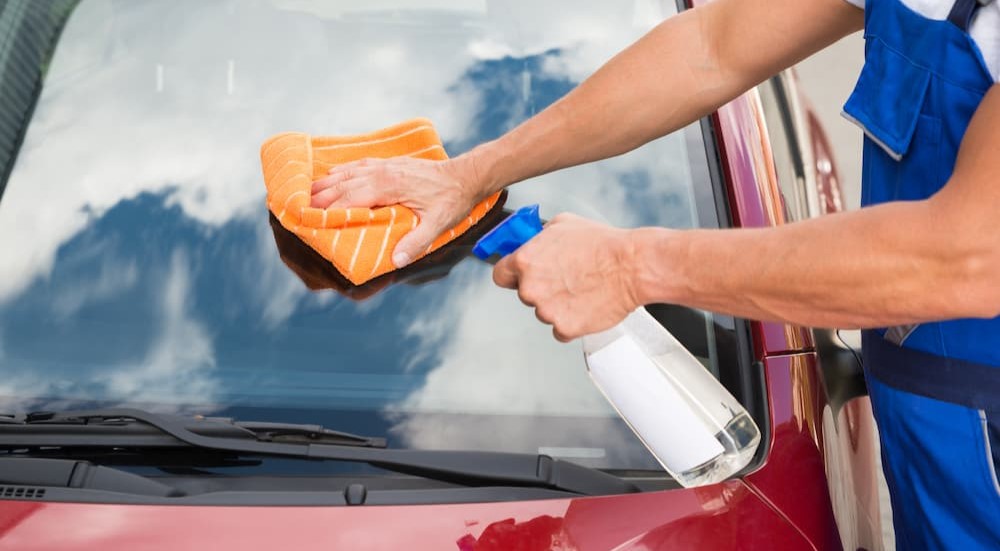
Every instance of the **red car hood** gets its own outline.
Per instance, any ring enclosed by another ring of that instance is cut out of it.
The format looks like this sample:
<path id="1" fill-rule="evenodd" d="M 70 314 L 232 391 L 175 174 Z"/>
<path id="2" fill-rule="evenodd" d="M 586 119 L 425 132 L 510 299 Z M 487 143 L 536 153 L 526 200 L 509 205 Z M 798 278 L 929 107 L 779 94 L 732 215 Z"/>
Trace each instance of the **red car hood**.
<path id="1" fill-rule="evenodd" d="M 249 507 L 86 504 L 0 501 L 0 550 L 34 551 L 210 549 L 220 551 L 254 548 L 310 550 L 353 549 L 393 549 L 514 550 L 575 549 L 579 550 L 728 548 L 797 549 L 809 546 L 801 535 L 738 480 L 704 488 L 596 498 L 472 504 L 405 506 L 313 507 Z"/>

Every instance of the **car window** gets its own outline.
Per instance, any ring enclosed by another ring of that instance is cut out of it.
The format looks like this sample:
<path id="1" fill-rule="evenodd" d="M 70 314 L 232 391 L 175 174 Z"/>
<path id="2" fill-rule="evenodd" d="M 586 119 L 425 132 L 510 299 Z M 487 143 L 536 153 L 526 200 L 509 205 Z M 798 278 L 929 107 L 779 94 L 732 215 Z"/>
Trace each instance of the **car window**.
<path id="1" fill-rule="evenodd" d="M 565 94 L 622 47 L 677 10 L 672 2 L 484 1 L 451 2 L 284 0 L 231 2 L 82 0 L 72 13 L 46 69 L 34 109 L 18 113 L 28 122 L 0 202 L 0 403 L 4 410 L 34 410 L 128 404 L 160 411 L 314 423 L 362 434 L 386 436 L 393 447 L 538 451 L 610 469 L 656 469 L 656 463 L 588 381 L 579 343 L 559 344 L 512 293 L 493 286 L 490 265 L 468 255 L 476 232 L 408 271 L 356 289 L 345 285 L 310 251 L 271 222 L 265 207 L 258 148 L 270 135 L 289 130 L 320 134 L 362 133 L 419 115 L 433 119 L 451 156 L 498 136 Z M 625 155 L 521 183 L 509 190 L 505 210 L 537 202 L 546 218 L 567 210 L 620 226 L 719 227 L 702 129 L 696 124 Z M 731 319 L 663 305 L 651 309 L 715 373 L 732 368 Z"/>

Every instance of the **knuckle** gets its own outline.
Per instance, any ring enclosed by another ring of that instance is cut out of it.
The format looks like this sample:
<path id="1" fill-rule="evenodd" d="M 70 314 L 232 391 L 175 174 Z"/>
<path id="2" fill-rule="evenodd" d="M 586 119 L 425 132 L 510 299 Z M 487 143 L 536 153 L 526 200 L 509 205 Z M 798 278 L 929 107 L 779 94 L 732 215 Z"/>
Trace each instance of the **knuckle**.
<path id="1" fill-rule="evenodd" d="M 558 332 L 557 338 L 562 342 L 568 342 L 581 334 L 579 323 L 578 323 L 571 317 L 561 316 L 554 325 Z"/>
<path id="2" fill-rule="evenodd" d="M 531 260 L 529 251 L 527 249 L 523 249 L 518 251 L 512 256 L 511 261 L 514 267 L 520 270 L 525 270 L 530 266 Z"/>
<path id="3" fill-rule="evenodd" d="M 537 293 L 532 285 L 528 284 L 521 284 L 518 288 L 518 294 L 520 299 L 526 304 L 535 305 L 538 297 Z"/>
<path id="4" fill-rule="evenodd" d="M 403 171 L 401 167 L 392 165 L 385 165 L 384 168 L 385 174 L 388 179 L 392 181 L 397 181 L 401 180 L 403 175 Z"/>
<path id="5" fill-rule="evenodd" d="M 572 319 L 564 320 L 561 331 L 564 336 L 570 339 L 574 338 L 578 336 L 582 333 L 580 324 Z"/>
<path id="6" fill-rule="evenodd" d="M 492 279 L 496 285 L 505 288 L 509 288 L 513 286 L 515 282 L 515 275 L 510 269 L 509 264 L 506 264 L 504 260 L 500 260 L 494 268 L 492 272 Z"/>
<path id="7" fill-rule="evenodd" d="M 551 309 L 543 305 L 539 305 L 541 306 L 537 306 L 535 310 L 536 316 L 541 322 L 551 325 L 555 323 L 555 319 L 551 311 Z"/>
<path id="8" fill-rule="evenodd" d="M 495 285 L 503 287 L 505 286 L 508 279 L 507 274 L 500 269 L 499 265 L 493 269 L 492 278 Z"/>
<path id="9" fill-rule="evenodd" d="M 565 316 L 558 312 L 552 314 L 551 318 L 553 326 L 558 329 L 562 333 L 566 333 L 567 324 L 565 318 Z"/>
<path id="10" fill-rule="evenodd" d="M 529 299 L 534 304 L 541 304 L 546 295 L 545 291 L 542 286 L 530 279 L 522 282 L 519 288 L 523 293 L 525 297 Z M 547 312 L 552 313 L 546 306 L 545 308 Z"/>

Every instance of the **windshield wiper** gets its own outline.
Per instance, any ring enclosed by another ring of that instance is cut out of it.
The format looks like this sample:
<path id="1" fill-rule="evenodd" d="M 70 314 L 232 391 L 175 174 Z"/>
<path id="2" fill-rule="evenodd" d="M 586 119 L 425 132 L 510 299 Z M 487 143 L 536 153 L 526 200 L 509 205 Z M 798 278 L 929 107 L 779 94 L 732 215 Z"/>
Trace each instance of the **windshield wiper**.
<path id="1" fill-rule="evenodd" d="M 495 485 L 541 487 L 588 495 L 604 495 L 637 492 L 637 488 L 627 481 L 599 470 L 542 455 L 500 452 L 396 449 L 314 441 L 290 428 L 302 426 L 259 423 L 220 422 L 209 418 L 187 418 L 171 415 L 162 415 L 136 409 L 121 408 L 57 413 L 49 412 L 7 417 L 7 421 L 0 421 L 0 449 L 59 447 L 98 448 L 185 447 L 230 452 L 241 455 L 258 455 L 305 459 L 361 462 L 389 470 L 469 486 Z M 257 435 L 267 433 L 271 440 L 261 440 Z"/>
<path id="2" fill-rule="evenodd" d="M 10 415 L 0 415 L 0 432 L 6 433 L 20 430 L 26 434 L 34 434 L 40 437 L 49 433 L 65 434 L 65 427 L 78 427 L 71 430 L 73 439 L 88 438 L 92 435 L 167 436 L 155 424 L 128 414 L 139 410 L 108 409 L 102 410 L 71 412 L 38 412 Z M 211 437 L 253 439 L 264 442 L 310 443 L 381 448 L 387 447 L 385 438 L 364 436 L 327 429 L 319 425 L 261 422 L 241 422 L 230 418 L 197 416 L 188 418 L 173 416 L 190 432 Z M 162 420 L 169 416 L 142 412 Z M 176 439 L 167 437 L 164 442 L 171 442 Z M 149 445 L 156 446 L 152 440 Z"/>

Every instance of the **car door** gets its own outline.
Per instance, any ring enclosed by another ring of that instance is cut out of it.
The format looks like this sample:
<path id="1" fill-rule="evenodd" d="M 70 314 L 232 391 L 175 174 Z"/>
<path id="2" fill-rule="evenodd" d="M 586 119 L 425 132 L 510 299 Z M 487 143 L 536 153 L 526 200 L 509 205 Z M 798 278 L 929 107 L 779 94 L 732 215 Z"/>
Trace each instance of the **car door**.
<path id="1" fill-rule="evenodd" d="M 880 465 L 878 460 L 877 435 L 861 367 L 859 331 L 815 329 L 811 330 L 811 347 L 804 347 L 802 352 L 808 357 L 822 388 L 820 409 L 821 421 L 816 440 L 823 453 L 831 500 L 844 548 L 878 549 L 882 547 L 883 517 L 879 496 Z M 837 212 L 845 209 L 832 149 L 821 124 L 798 85 L 795 73 L 787 70 L 758 86 L 771 147 L 781 200 L 787 220 L 793 222 Z"/>

